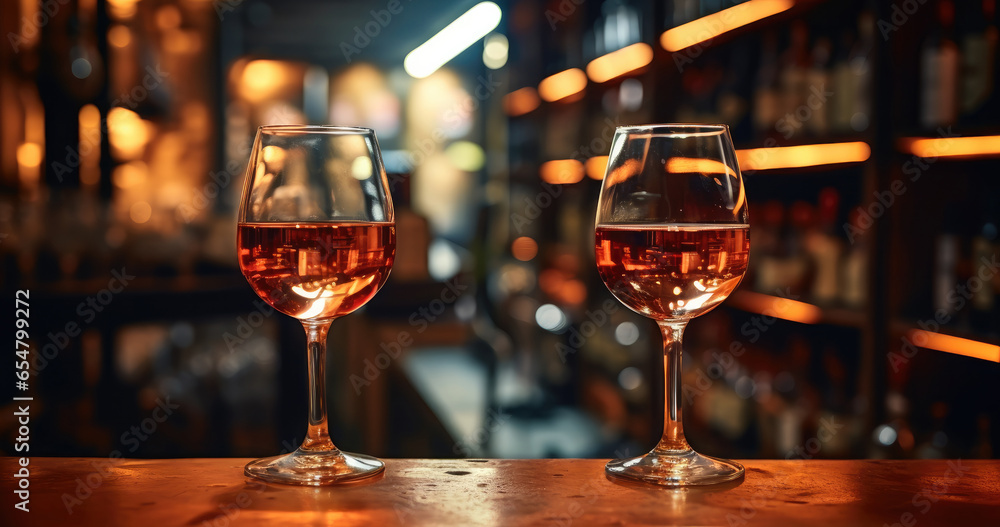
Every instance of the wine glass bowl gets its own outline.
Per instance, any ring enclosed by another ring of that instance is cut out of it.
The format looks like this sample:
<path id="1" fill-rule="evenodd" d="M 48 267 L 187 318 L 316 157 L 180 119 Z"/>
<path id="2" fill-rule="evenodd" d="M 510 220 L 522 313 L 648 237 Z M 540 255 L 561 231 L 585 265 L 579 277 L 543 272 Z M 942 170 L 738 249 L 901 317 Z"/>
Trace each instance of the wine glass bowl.
<path id="1" fill-rule="evenodd" d="M 362 128 L 278 125 L 259 128 L 251 153 L 238 216 L 238 254 L 241 271 L 257 295 L 275 309 L 302 322 L 307 338 L 309 410 L 306 439 L 294 453 L 251 461 L 245 468 L 245 474 L 272 482 L 300 485 L 321 485 L 348 482 L 377 475 L 384 470 L 384 463 L 373 457 L 342 452 L 332 442 L 328 433 L 325 390 L 326 335 L 333 320 L 356 310 L 369 301 L 386 282 L 396 253 L 394 215 L 387 181 L 374 131 Z"/>
<path id="2" fill-rule="evenodd" d="M 703 456 L 692 449 L 683 434 L 681 394 L 681 341 L 686 322 L 718 306 L 737 286 L 746 272 L 749 252 L 748 215 L 745 192 L 728 129 L 725 125 L 649 125 L 617 128 L 598 204 L 595 232 L 596 262 L 600 276 L 614 296 L 630 309 L 657 322 L 664 338 L 664 429 L 657 447 L 643 456 L 610 461 L 605 468 L 609 476 L 667 486 L 703 485 L 735 480 L 745 473 L 740 463 Z"/>

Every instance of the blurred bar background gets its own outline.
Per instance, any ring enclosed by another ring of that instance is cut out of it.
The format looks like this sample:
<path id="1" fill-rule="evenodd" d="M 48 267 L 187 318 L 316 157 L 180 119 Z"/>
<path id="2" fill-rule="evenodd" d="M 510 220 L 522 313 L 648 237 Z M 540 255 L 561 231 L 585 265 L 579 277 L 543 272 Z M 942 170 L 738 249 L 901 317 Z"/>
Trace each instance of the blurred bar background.
<path id="1" fill-rule="evenodd" d="M 751 270 L 729 302 L 691 323 L 685 339 L 685 424 L 690 441 L 703 453 L 738 458 L 993 458 L 1000 442 L 1000 315 L 997 229 L 1000 218 L 1000 91 L 997 74 L 998 17 L 994 0 L 749 0 L 520 0 L 480 2 L 265 0 L 14 0 L 0 9 L 0 260 L 4 298 L 30 288 L 34 378 L 31 455 L 159 457 L 262 456 L 293 448 L 302 440 L 306 414 L 304 340 L 299 322 L 264 309 L 236 268 L 235 211 L 254 129 L 271 123 L 324 123 L 372 127 L 378 133 L 397 209 L 398 254 L 389 282 L 364 310 L 332 325 L 328 372 L 332 434 L 340 447 L 386 457 L 618 457 L 645 452 L 659 436 L 662 394 L 661 339 L 654 323 L 627 310 L 611 297 L 595 272 L 593 230 L 596 201 L 615 126 L 659 122 L 727 123 L 739 151 L 751 208 Z M 424 59 L 408 54 L 471 9 L 458 26 L 472 41 L 443 46 L 457 55 L 439 68 L 441 49 Z M 0 413 L 4 450 L 13 444 L 17 423 L 8 410 Z"/>

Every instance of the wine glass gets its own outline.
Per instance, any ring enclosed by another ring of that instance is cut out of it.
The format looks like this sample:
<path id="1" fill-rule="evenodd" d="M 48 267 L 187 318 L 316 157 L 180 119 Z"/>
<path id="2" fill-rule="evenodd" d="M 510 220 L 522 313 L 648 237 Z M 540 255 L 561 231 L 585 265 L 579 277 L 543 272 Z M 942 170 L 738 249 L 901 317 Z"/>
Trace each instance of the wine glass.
<path id="1" fill-rule="evenodd" d="M 395 252 L 395 227 L 392 203 L 376 137 L 371 129 L 324 126 L 275 125 L 259 127 L 251 153 L 238 216 L 238 240 L 239 262 L 242 273 L 258 295 L 277 310 L 300 320 L 307 334 L 308 380 L 308 432 L 302 445 L 290 454 L 256 460 L 246 465 L 244 473 L 267 481 L 299 485 L 322 485 L 340 483 L 375 476 L 384 470 L 383 462 L 373 457 L 340 451 L 331 440 L 328 431 L 324 374 L 327 333 L 333 320 L 357 310 L 373 297 L 389 276 Z"/>
<path id="2" fill-rule="evenodd" d="M 707 485 L 733 480 L 745 474 L 741 464 L 698 454 L 688 444 L 683 433 L 681 390 L 681 342 L 687 321 L 716 307 L 737 287 L 747 269 L 749 247 L 747 206 L 743 183 L 728 129 L 726 125 L 664 125 L 618 127 L 616 131 L 599 200 L 596 221 L 596 262 L 601 277 L 614 296 L 632 310 L 658 322 L 664 340 L 664 426 L 660 441 L 652 451 L 639 457 L 611 460 L 605 467 L 609 476 L 667 486 Z"/>

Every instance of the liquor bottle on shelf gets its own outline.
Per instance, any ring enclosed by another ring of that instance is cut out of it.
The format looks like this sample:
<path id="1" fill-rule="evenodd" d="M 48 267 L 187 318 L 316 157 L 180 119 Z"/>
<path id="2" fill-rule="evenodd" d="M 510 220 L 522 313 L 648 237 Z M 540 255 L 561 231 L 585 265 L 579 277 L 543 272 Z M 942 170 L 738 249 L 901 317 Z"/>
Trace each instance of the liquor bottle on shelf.
<path id="1" fill-rule="evenodd" d="M 751 246 L 749 271 L 748 278 L 752 276 L 755 290 L 762 292 L 773 291 L 781 285 L 780 249 L 781 245 L 781 230 L 784 213 L 784 207 L 779 201 L 770 201 L 752 209 L 759 211 L 755 213 L 754 220 L 751 224 L 751 238 L 753 242 Z"/>
<path id="2" fill-rule="evenodd" d="M 861 228 L 862 214 L 856 208 L 851 214 L 849 221 L 852 228 L 851 232 L 860 233 L 855 235 L 849 240 L 850 246 L 844 257 L 841 270 L 840 302 L 849 307 L 863 307 L 867 301 L 868 293 L 868 275 L 869 247 L 866 229 Z"/>
<path id="3" fill-rule="evenodd" d="M 953 39 L 954 5 L 951 0 L 940 0 L 937 5 L 938 15 L 921 48 L 920 55 L 920 125 L 929 129 L 953 124 L 957 118 L 959 65 L 960 60 L 958 47 Z"/>
<path id="4" fill-rule="evenodd" d="M 829 109 L 825 94 L 831 87 L 830 62 L 832 51 L 832 45 L 830 39 L 826 36 L 817 38 L 811 53 L 811 66 L 807 74 L 807 80 L 802 97 L 808 102 L 809 113 L 810 117 L 806 122 L 806 128 L 812 135 L 823 136 L 829 132 Z M 815 95 L 818 91 L 820 96 Z"/>
<path id="5" fill-rule="evenodd" d="M 808 47 L 809 34 L 808 27 L 804 21 L 798 20 L 791 26 L 789 47 L 782 53 L 780 63 L 780 113 L 784 125 L 779 125 L 780 131 L 786 139 L 802 134 L 804 123 L 800 121 L 802 108 L 807 100 L 805 96 L 809 91 L 807 77 L 810 66 L 810 55 Z"/>
<path id="6" fill-rule="evenodd" d="M 994 83 L 997 56 L 998 30 L 993 20 L 995 13 L 995 0 L 983 0 L 980 2 L 962 2 L 961 6 L 963 15 L 960 19 L 964 28 L 963 35 L 960 42 L 961 58 L 960 109 L 964 121 L 973 122 L 996 116 L 983 111 L 986 104 L 994 94 L 996 87 Z"/>
<path id="7" fill-rule="evenodd" d="M 806 233 L 813 229 L 816 220 L 815 207 L 810 203 L 803 201 L 795 201 L 789 209 L 788 222 L 784 240 L 785 250 L 783 272 L 784 280 L 783 287 L 788 289 L 790 293 L 804 298 L 810 295 L 815 277 L 815 267 L 810 260 L 805 243 Z"/>
<path id="8" fill-rule="evenodd" d="M 941 233 L 937 236 L 934 246 L 935 262 L 934 266 L 933 293 L 934 311 L 941 310 L 949 315 L 954 312 L 956 306 L 950 301 L 957 283 L 957 271 L 959 264 L 959 256 L 961 243 L 957 218 L 959 212 L 952 210 L 945 213 L 945 219 Z"/>
<path id="9" fill-rule="evenodd" d="M 764 134 L 773 129 L 781 114 L 781 106 L 780 97 L 777 85 L 779 66 L 778 59 L 778 43 L 776 33 L 769 31 L 763 35 L 761 54 L 755 85 L 753 99 L 753 122 L 754 128 L 759 134 Z"/>
<path id="10" fill-rule="evenodd" d="M 836 132 L 845 132 L 850 130 L 850 122 L 856 106 L 857 94 L 855 88 L 854 75 L 852 65 L 852 49 L 855 45 L 856 37 L 852 30 L 846 28 L 840 38 L 836 51 L 831 75 L 832 85 L 831 89 L 832 93 L 829 119 L 831 129 Z"/>
<path id="11" fill-rule="evenodd" d="M 972 241 L 972 275 L 982 281 L 980 277 L 995 276 L 995 271 L 991 272 L 990 268 L 998 252 L 997 240 L 1000 223 L 997 212 L 997 196 L 991 192 L 984 198 L 989 202 L 983 209 L 983 214 L 978 231 Z M 972 295 L 972 311 L 970 315 L 972 324 L 975 328 L 985 330 L 996 330 L 992 327 L 991 320 L 995 306 L 996 290 L 994 284 L 1000 283 L 1000 280 L 993 280 L 983 281 L 977 289 L 972 287 L 973 283 L 970 277 L 970 291 Z"/>
<path id="12" fill-rule="evenodd" d="M 851 99 L 853 104 L 849 109 L 849 128 L 855 132 L 862 132 L 868 129 L 871 117 L 874 81 L 874 58 L 876 22 L 874 14 L 870 11 L 866 10 L 859 15 L 857 24 L 858 32 L 858 38 L 852 47 L 850 54 L 850 70 L 852 83 L 850 87 L 852 94 Z"/>
<path id="13" fill-rule="evenodd" d="M 835 304 L 841 290 L 839 269 L 844 245 L 836 233 L 835 223 L 837 218 L 839 203 L 839 194 L 834 188 L 825 188 L 819 194 L 818 220 L 805 230 L 803 243 L 805 251 L 810 255 L 815 272 L 810 292 L 811 299 L 818 304 Z"/>

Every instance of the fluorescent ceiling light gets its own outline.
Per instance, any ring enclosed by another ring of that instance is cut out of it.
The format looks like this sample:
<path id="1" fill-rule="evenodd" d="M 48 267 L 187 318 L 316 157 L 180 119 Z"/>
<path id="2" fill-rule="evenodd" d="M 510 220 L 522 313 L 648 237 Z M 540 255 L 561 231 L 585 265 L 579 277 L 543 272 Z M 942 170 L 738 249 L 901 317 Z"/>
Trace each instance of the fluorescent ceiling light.
<path id="1" fill-rule="evenodd" d="M 424 43 L 409 53 L 404 60 L 404 70 L 415 79 L 427 77 L 498 26 L 502 15 L 500 7 L 492 2 L 481 2 L 462 15 Z"/>

